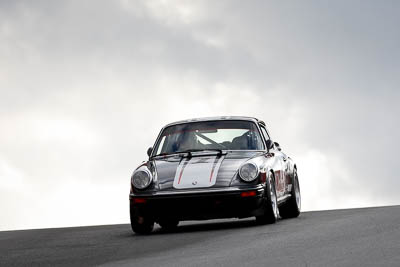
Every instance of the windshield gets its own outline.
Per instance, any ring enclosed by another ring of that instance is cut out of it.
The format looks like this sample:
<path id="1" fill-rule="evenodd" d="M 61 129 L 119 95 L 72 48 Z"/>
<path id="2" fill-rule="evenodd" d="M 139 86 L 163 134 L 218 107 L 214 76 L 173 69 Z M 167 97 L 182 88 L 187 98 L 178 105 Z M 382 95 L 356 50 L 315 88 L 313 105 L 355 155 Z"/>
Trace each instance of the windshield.
<path id="1" fill-rule="evenodd" d="M 214 150 L 263 150 L 264 146 L 258 129 L 254 123 L 249 121 L 206 121 L 204 122 L 195 122 L 175 125 L 165 128 L 161 134 L 155 147 L 155 155 L 176 153 L 191 150 L 205 150 L 209 149 Z"/>

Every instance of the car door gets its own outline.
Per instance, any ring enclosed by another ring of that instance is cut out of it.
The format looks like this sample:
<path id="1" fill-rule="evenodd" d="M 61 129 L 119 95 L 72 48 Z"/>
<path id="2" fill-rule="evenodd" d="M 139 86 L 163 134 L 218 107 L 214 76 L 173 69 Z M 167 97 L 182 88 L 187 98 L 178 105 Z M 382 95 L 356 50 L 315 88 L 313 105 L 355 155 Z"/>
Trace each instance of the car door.
<path id="1" fill-rule="evenodd" d="M 279 173 L 276 177 L 279 177 L 279 196 L 277 197 L 283 196 L 285 195 L 287 187 L 287 180 L 288 182 L 287 176 L 289 175 L 288 166 L 288 156 L 283 152 L 278 143 L 274 142 L 274 152 L 275 156 L 279 159 L 280 164 Z"/>
<path id="2" fill-rule="evenodd" d="M 278 198 L 283 196 L 285 193 L 285 174 L 284 170 L 285 166 L 285 162 L 287 161 L 287 156 L 283 154 L 275 144 L 274 144 L 273 148 L 270 151 L 270 152 L 274 159 L 272 168 L 273 168 L 274 173 L 275 177 L 275 183 L 276 193 Z M 265 127 L 262 125 L 260 125 L 261 130 L 265 141 L 271 139 L 269 134 Z"/>

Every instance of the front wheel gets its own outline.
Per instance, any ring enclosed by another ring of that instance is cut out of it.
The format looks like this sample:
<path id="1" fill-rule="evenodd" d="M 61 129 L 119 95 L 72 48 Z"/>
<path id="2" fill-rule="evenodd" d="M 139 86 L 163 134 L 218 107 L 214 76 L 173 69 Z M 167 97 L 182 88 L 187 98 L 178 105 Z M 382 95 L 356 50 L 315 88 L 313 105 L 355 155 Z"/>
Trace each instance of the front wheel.
<path id="1" fill-rule="evenodd" d="M 131 227 L 134 233 L 139 234 L 150 234 L 154 227 L 154 221 L 147 217 L 140 214 L 137 208 L 131 206 L 130 209 L 130 215 Z"/>
<path id="2" fill-rule="evenodd" d="M 263 202 L 264 208 L 264 214 L 260 216 L 256 216 L 256 222 L 259 224 L 271 224 L 276 222 L 278 218 L 278 213 L 277 198 L 276 194 L 274 178 L 272 173 L 269 173 L 267 179 L 266 183 L 266 187 L 264 195 L 264 204 Z"/>
<path id="3" fill-rule="evenodd" d="M 282 218 L 294 218 L 299 216 L 301 208 L 301 201 L 300 188 L 298 178 L 297 171 L 298 170 L 294 169 L 293 178 L 292 184 L 291 195 L 290 199 L 280 207 L 279 211 Z"/>

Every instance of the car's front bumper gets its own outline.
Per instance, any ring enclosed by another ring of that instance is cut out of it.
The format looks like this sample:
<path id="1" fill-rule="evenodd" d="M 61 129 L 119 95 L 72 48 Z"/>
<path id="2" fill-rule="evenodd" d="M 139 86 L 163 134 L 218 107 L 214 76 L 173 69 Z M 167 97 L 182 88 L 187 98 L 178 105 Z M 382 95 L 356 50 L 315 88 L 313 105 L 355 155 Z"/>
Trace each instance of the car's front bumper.
<path id="1" fill-rule="evenodd" d="M 144 216 L 152 217 L 156 221 L 168 218 L 182 220 L 198 220 L 220 218 L 231 218 L 235 217 L 240 218 L 261 215 L 263 212 L 262 206 L 264 199 L 264 186 L 258 185 L 250 187 L 231 187 L 220 189 L 175 190 L 154 192 L 150 193 L 144 193 L 130 194 L 130 201 L 131 209 Z"/>

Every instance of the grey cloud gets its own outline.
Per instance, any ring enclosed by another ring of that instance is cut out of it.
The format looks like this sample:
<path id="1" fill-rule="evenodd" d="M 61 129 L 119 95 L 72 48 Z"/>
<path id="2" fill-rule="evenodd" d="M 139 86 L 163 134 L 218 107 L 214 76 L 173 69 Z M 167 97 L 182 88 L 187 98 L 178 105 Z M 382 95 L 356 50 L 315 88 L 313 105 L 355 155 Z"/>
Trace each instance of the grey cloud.
<path id="1" fill-rule="evenodd" d="M 62 192 L 64 184 L 92 184 L 93 194 L 107 186 L 122 185 L 118 192 L 126 195 L 130 172 L 145 156 L 145 150 L 153 141 L 162 125 L 171 121 L 191 117 L 228 114 L 257 116 L 266 121 L 274 136 L 293 157 L 299 160 L 299 168 L 305 186 L 316 184 L 320 192 L 304 188 L 305 209 L 376 205 L 399 203 L 397 188 L 399 184 L 396 173 L 399 128 L 397 124 L 399 71 L 398 3 L 394 1 L 379 3 L 372 1 L 313 1 L 302 3 L 223 1 L 213 2 L 201 1 L 194 4 L 178 1 L 171 1 L 167 11 L 158 1 L 94 1 L 90 2 L 69 1 L 57 2 L 1 1 L 0 8 L 0 121 L 4 128 L 0 134 L 0 158 L 5 166 L 0 176 L 10 180 L 8 169 L 18 170 L 25 185 L 44 197 L 35 201 L 36 207 L 44 206 L 51 210 L 50 198 L 57 199 L 51 192 Z M 11 220 L 1 228 L 31 227 L 14 214 L 9 202 L 13 192 L 28 199 L 25 191 L 0 186 L 3 193 L 0 209 L 6 211 Z M 97 212 L 90 223 L 107 223 L 107 216 Z M 44 226 L 51 213 L 42 211 L 43 221 L 38 220 L 32 227 Z M 120 218 L 125 210 L 122 203 L 114 203 L 122 208 L 110 212 Z M 67 224 L 77 224 L 80 220 L 72 218 Z M 183 4 L 190 12 L 181 15 Z M 15 203 L 14 207 L 22 208 L 22 203 Z M 320 205 L 314 197 L 323 198 Z"/>

